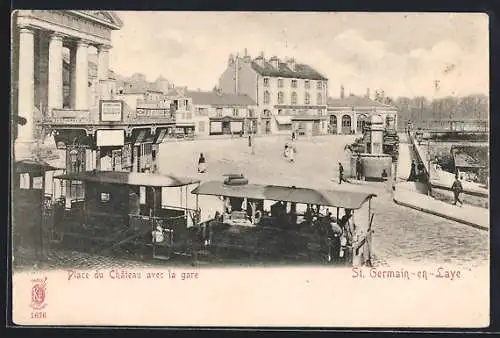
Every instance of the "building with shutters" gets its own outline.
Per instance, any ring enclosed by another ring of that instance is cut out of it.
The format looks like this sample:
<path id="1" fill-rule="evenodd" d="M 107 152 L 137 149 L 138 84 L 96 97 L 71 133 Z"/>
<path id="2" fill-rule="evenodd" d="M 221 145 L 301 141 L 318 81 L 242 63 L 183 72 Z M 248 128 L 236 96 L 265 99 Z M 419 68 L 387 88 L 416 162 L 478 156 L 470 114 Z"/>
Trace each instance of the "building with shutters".
<path id="1" fill-rule="evenodd" d="M 275 56 L 268 59 L 262 54 L 255 58 L 250 57 L 246 51 L 243 57 L 230 55 L 226 67 L 219 80 L 219 86 L 223 93 L 232 94 L 246 94 L 257 103 L 258 132 L 262 134 L 291 133 L 293 129 L 300 134 L 309 135 L 325 134 L 327 130 L 326 104 L 328 89 L 328 79 L 311 66 L 306 64 L 296 62 L 293 58 L 282 60 Z"/>
<path id="2" fill-rule="evenodd" d="M 213 91 L 191 91 L 187 90 L 182 94 L 192 102 L 191 107 L 190 120 L 184 123 L 190 122 L 194 126 L 195 134 L 200 136 L 217 135 L 237 135 L 241 133 L 257 133 L 258 119 L 256 112 L 257 107 L 256 102 L 247 95 L 243 94 L 237 94 L 223 93 L 219 90 Z"/>

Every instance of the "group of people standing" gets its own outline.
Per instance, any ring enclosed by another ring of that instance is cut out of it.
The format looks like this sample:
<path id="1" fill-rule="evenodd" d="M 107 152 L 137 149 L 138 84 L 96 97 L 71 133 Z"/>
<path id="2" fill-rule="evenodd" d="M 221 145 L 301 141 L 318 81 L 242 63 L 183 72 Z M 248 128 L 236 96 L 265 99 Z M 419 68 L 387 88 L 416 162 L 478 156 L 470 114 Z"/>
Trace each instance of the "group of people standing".
<path id="1" fill-rule="evenodd" d="M 295 157 L 295 153 L 297 152 L 295 145 L 296 144 L 294 144 L 297 138 L 297 135 L 295 131 L 293 131 L 291 135 L 291 142 L 287 142 L 285 145 L 284 150 L 283 157 L 289 161 L 290 162 L 294 162 Z"/>
<path id="2" fill-rule="evenodd" d="M 410 174 L 408 178 L 408 181 L 413 181 L 417 182 L 426 183 L 427 181 L 427 176 L 425 172 L 425 167 L 422 163 L 416 164 L 414 160 L 412 160 L 410 171 Z"/>

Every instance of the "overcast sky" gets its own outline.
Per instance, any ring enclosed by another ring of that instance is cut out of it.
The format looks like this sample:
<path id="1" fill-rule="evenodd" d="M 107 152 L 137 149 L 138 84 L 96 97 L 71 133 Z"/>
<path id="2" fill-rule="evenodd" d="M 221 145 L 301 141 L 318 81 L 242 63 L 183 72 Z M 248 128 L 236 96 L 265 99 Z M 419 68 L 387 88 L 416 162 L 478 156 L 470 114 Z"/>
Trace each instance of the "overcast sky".
<path id="1" fill-rule="evenodd" d="M 275 55 L 282 58 L 293 55 L 298 63 L 307 63 L 329 78 L 329 94 L 334 97 L 339 96 L 339 88 L 342 83 L 347 93 L 363 95 L 370 86 L 372 94 L 376 88 L 384 89 L 386 94 L 393 97 L 423 95 L 427 96 L 464 95 L 475 93 L 489 93 L 489 64 L 488 17 L 483 14 L 436 14 L 356 13 L 289 13 L 187 12 L 117 12 L 125 26 L 119 31 L 113 32 L 110 67 L 121 75 L 129 76 L 135 73 L 143 73 L 151 82 L 161 74 L 179 86 L 187 86 L 192 89 L 211 90 L 225 68 L 229 54 L 243 54 L 245 47 L 253 58 L 263 51 L 266 58 Z M 434 90 L 434 80 L 440 80 L 440 91 Z"/>

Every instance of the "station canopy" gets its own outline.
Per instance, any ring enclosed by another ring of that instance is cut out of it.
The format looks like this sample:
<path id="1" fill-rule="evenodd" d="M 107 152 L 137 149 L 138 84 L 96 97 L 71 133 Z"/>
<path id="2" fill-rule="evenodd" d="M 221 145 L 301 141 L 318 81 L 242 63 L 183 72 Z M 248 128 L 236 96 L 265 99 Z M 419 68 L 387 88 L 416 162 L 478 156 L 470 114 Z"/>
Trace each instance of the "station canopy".
<path id="1" fill-rule="evenodd" d="M 356 192 L 337 190 L 317 190 L 308 188 L 288 187 L 284 186 L 252 184 L 240 185 L 227 185 L 222 182 L 216 181 L 208 181 L 193 190 L 192 193 L 199 195 L 208 195 L 232 197 L 245 198 L 259 200 L 266 200 L 290 202 L 308 204 L 312 204 L 350 209 L 359 209 L 368 200 L 377 195 L 370 193 Z"/>
<path id="2" fill-rule="evenodd" d="M 197 183 L 201 180 L 194 178 L 182 177 L 170 175 L 160 175 L 148 173 L 123 172 L 105 171 L 85 171 L 87 172 L 71 173 L 54 176 L 54 178 L 66 180 L 72 180 L 77 181 L 116 184 L 135 186 L 169 187 L 179 187 Z"/>
<path id="3" fill-rule="evenodd" d="M 25 159 L 24 160 L 16 161 L 15 164 L 16 173 L 29 173 L 34 172 L 39 173 L 37 172 L 53 171 L 62 169 L 64 168 L 60 168 L 53 166 L 43 160 Z"/>

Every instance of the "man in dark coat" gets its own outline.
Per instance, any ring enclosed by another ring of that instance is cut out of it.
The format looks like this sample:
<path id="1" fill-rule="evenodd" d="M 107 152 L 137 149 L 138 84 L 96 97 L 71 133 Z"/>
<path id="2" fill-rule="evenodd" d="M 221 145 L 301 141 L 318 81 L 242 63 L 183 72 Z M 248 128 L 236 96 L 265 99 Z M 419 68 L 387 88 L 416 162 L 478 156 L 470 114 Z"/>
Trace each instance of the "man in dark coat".
<path id="1" fill-rule="evenodd" d="M 454 196 L 454 203 L 452 204 L 456 205 L 458 201 L 460 204 L 460 206 L 463 206 L 463 202 L 461 201 L 459 197 L 462 192 L 463 192 L 463 188 L 458 175 L 455 175 L 455 180 L 451 188 L 453 190 Z"/>
<path id="2" fill-rule="evenodd" d="M 203 154 L 204 153 L 201 153 L 198 162 L 198 173 L 202 173 L 206 172 L 206 160 Z"/>
<path id="3" fill-rule="evenodd" d="M 409 181 L 415 181 L 417 175 L 416 174 L 416 166 L 415 161 L 412 161 L 411 166 L 410 174 L 408 180 Z"/>
<path id="4" fill-rule="evenodd" d="M 346 182 L 343 176 L 344 170 L 344 169 L 341 163 L 339 161 L 338 165 L 339 163 L 339 184 L 343 183 L 342 182 L 342 181 Z"/>
<path id="5" fill-rule="evenodd" d="M 362 165 L 361 160 L 359 155 L 356 160 L 356 178 L 357 180 L 361 180 L 362 174 Z"/>

